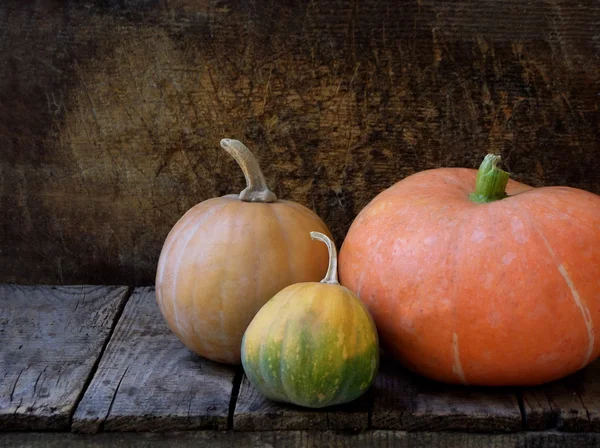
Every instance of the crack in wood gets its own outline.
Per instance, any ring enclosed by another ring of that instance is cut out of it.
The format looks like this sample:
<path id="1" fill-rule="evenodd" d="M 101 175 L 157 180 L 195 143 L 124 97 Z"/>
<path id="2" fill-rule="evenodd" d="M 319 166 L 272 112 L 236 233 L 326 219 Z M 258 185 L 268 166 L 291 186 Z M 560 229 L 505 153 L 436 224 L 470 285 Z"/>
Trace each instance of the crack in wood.
<path id="1" fill-rule="evenodd" d="M 188 400 L 187 417 L 189 418 L 191 414 L 191 410 L 193 399 L 195 392 L 193 385 L 189 387 L 190 388 Z"/>
<path id="2" fill-rule="evenodd" d="M 137 288 L 133 292 L 115 329 L 96 372 L 73 416 L 72 430 L 76 432 L 121 431 L 160 431 L 166 429 L 227 429 L 227 421 L 235 373 L 233 368 L 205 360 L 194 354 L 182 344 L 168 327 L 158 307 L 154 288 Z M 136 379 L 125 384 L 123 374 L 127 367 L 126 377 Z"/>
<path id="3" fill-rule="evenodd" d="M 47 365 L 39 374 L 36 379 L 34 385 L 33 390 L 33 394 L 31 395 L 35 396 L 35 391 L 36 393 L 38 383 L 41 377 L 46 371 L 48 367 Z M 42 383 L 43 385 L 43 380 Z"/>
<path id="4" fill-rule="evenodd" d="M 19 403 L 16 407 L 14 411 L 13 415 L 15 418 L 23 402 L 23 397 L 21 397 L 19 401 Z"/>
<path id="5" fill-rule="evenodd" d="M 527 416 L 525 410 L 524 404 L 524 400 L 521 392 L 519 391 L 515 391 L 515 395 L 516 395 L 519 407 L 520 413 L 521 411 L 522 427 L 523 429 L 527 428 Z"/>
<path id="6" fill-rule="evenodd" d="M 119 380 L 117 386 L 111 399 L 111 401 L 107 411 L 105 417 L 103 424 L 102 423 L 101 428 L 102 430 L 104 424 L 109 417 L 113 407 L 114 403 L 119 391 L 122 382 L 129 368 L 129 366 L 127 366 L 124 371 Z"/>
<path id="7" fill-rule="evenodd" d="M 24 370 L 27 370 L 25 369 L 21 369 L 21 370 L 17 376 L 10 393 L 9 398 L 10 402 L 12 402 L 14 395 L 15 390 L 18 382 Z"/>
<path id="8" fill-rule="evenodd" d="M 103 357 L 107 347 L 113 335 L 114 331 L 120 320 L 124 310 L 134 290 L 133 286 L 128 288 L 123 299 L 119 305 L 114 316 L 109 332 L 92 367 L 83 387 L 80 392 L 72 409 L 69 415 L 69 426 L 71 426 L 73 421 L 73 416 L 90 385 L 98 369 L 98 367 Z"/>
<path id="9" fill-rule="evenodd" d="M 581 403 L 582 406 L 586 413 L 587 420 L 591 422 L 590 412 L 586 406 L 586 405 L 583 398 L 579 392 L 576 392 L 578 398 Z"/>
<path id="10" fill-rule="evenodd" d="M 0 406 L 0 429 L 64 430 L 69 428 L 69 415 L 75 407 L 78 395 L 84 390 L 84 385 L 104 341 L 108 339 L 110 327 L 109 320 L 125 297 L 126 287 L 52 286 L 0 285 L 0 307 L 9 318 L 0 322 L 0 334 L 7 335 L 0 347 L 0 370 L 7 373 L 0 379 L 0 401 L 8 406 Z"/>
<path id="11" fill-rule="evenodd" d="M 227 423 L 227 429 L 233 429 L 234 415 L 240 390 L 242 379 L 244 375 L 243 368 L 239 367 L 236 372 L 233 381 L 233 385 L 230 403 L 229 402 L 229 407 Z"/>

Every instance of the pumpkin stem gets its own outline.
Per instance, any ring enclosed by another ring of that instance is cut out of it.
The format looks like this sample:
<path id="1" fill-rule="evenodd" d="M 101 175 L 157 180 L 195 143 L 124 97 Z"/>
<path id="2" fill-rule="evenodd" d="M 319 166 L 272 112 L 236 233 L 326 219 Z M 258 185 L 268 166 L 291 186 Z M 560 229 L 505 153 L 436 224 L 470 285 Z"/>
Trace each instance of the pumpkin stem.
<path id="1" fill-rule="evenodd" d="M 277 197 L 268 187 L 265 179 L 257 160 L 253 154 L 244 144 L 237 140 L 229 139 L 226 138 L 221 140 L 220 145 L 224 149 L 234 158 L 242 170 L 246 180 L 247 186 L 239 195 L 239 199 L 246 202 L 260 202 L 269 203 L 277 201 Z"/>
<path id="2" fill-rule="evenodd" d="M 471 193 L 469 197 L 473 202 L 480 203 L 488 203 L 508 197 L 505 190 L 510 176 L 508 172 L 504 171 L 496 166 L 501 159 L 501 155 L 487 154 L 479 168 L 476 179 L 476 185 L 475 192 Z"/>
<path id="3" fill-rule="evenodd" d="M 329 261 L 327 273 L 321 283 L 335 284 L 339 284 L 338 280 L 337 265 L 337 251 L 335 245 L 329 237 L 322 233 L 312 231 L 310 233 L 312 240 L 318 240 L 324 242 L 327 246 L 329 253 Z"/>

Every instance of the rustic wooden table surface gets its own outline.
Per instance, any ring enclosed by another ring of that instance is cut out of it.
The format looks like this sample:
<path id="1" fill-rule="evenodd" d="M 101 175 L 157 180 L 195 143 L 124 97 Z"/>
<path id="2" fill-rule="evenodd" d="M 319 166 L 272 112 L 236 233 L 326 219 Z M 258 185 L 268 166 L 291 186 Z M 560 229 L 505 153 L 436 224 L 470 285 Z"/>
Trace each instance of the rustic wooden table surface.
<path id="1" fill-rule="evenodd" d="M 119 286 L 0 286 L 0 446 L 252 446 L 471 446 L 518 447 L 535 446 L 585 447 L 600 446 L 600 362 L 568 378 L 542 387 L 491 389 L 440 385 L 411 374 L 390 360 L 384 360 L 373 387 L 365 396 L 350 405 L 322 410 L 308 410 L 266 401 L 249 383 L 240 368 L 219 365 L 200 358 L 185 348 L 166 326 L 156 304 L 153 288 L 131 288 Z"/>

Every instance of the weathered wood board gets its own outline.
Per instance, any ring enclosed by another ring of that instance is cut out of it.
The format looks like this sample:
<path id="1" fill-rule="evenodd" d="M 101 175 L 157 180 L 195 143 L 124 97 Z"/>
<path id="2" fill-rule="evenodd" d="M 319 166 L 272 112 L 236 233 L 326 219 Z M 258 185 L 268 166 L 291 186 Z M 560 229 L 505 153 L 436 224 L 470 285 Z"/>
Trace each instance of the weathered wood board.
<path id="1" fill-rule="evenodd" d="M 472 432 L 484 432 L 488 433 L 521 431 L 522 427 L 522 417 L 516 393 L 506 389 L 488 389 L 469 387 L 443 385 L 419 378 L 415 378 L 414 385 L 416 393 L 412 401 L 412 410 L 404 418 L 405 429 L 410 430 L 443 431 L 448 430 Z"/>
<path id="2" fill-rule="evenodd" d="M 380 364 L 379 372 L 372 385 L 373 401 L 373 407 L 371 411 L 371 427 L 378 429 L 386 429 L 399 430 L 404 429 L 404 416 L 408 414 L 412 408 L 412 399 L 414 395 L 413 387 L 413 375 L 400 365 L 392 360 L 386 358 L 382 358 Z"/>
<path id="3" fill-rule="evenodd" d="M 515 178 L 536 185 L 566 184 L 600 193 L 599 127 L 600 119 L 600 3 L 595 0 L 483 0 L 471 3 L 442 0 L 289 1 L 271 2 L 232 0 L 115 0 L 76 2 L 3 0 L 0 4 L 0 191 L 1 227 L 6 244 L 0 253 L 0 282 L 152 284 L 159 252 L 169 229 L 189 207 L 209 197 L 242 190 L 243 178 L 235 164 L 217 145 L 222 137 L 239 138 L 255 150 L 271 186 L 280 197 L 295 200 L 315 209 L 331 228 L 339 244 L 360 209 L 380 191 L 415 171 L 441 166 L 475 167 L 487 151 L 499 152 Z"/>
<path id="4" fill-rule="evenodd" d="M 597 448 L 600 444 L 600 433 L 581 434 L 548 432 L 528 432 L 496 435 L 441 432 L 370 431 L 354 432 L 330 431 L 270 431 L 266 432 L 206 431 L 181 431 L 183 432 L 161 434 L 153 433 L 142 434 L 136 433 L 103 433 L 94 435 L 26 433 L 0 434 L 0 445 L 4 448 L 68 448 L 75 447 L 96 448 L 105 447 L 134 448 L 166 447 L 173 448 L 230 448 L 234 447 L 315 448 L 329 447 L 344 448 L 447 448 L 454 447 L 487 448 Z"/>
<path id="5" fill-rule="evenodd" d="M 171 333 L 159 312 L 153 288 L 136 288 L 130 298 L 127 287 L 75 286 L 69 287 L 0 285 L 0 430 L 50 430 L 82 432 L 166 432 L 187 429 L 231 429 L 242 432 L 273 431 L 274 440 L 287 440 L 296 430 L 307 431 L 302 437 L 330 441 L 331 431 L 364 432 L 394 430 L 425 433 L 456 431 L 464 433 L 521 433 L 524 438 L 495 440 L 518 440 L 536 445 L 540 440 L 570 443 L 573 439 L 558 437 L 559 433 L 582 432 L 600 434 L 600 360 L 564 379 L 539 387 L 518 389 L 452 386 L 435 383 L 411 373 L 394 361 L 384 357 L 374 384 L 367 394 L 351 404 L 316 410 L 306 409 L 267 400 L 252 386 L 239 368 L 212 363 L 193 354 Z M 525 431 L 542 431 L 539 436 L 530 436 Z M 73 445 L 89 439 L 72 438 Z M 142 439 L 128 439 L 128 443 L 137 443 Z"/>
<path id="6" fill-rule="evenodd" d="M 452 430 L 470 432 L 513 432 L 522 430 L 522 417 L 516 393 L 511 390 L 490 388 L 486 389 L 469 387 L 446 385 L 427 380 L 409 372 L 397 363 L 389 359 L 384 359 L 372 389 L 374 400 L 371 412 L 371 423 L 373 428 L 390 429 L 402 429 L 412 431 L 443 431 Z"/>
<path id="7" fill-rule="evenodd" d="M 547 386 L 533 387 L 524 389 L 520 393 L 523 404 L 524 423 L 527 430 L 539 431 L 556 427 L 556 414 L 545 391 Z"/>
<path id="8" fill-rule="evenodd" d="M 564 379 L 540 387 L 523 390 L 527 428 L 539 430 L 555 426 L 562 431 L 575 431 L 600 432 L 600 360 L 596 360 L 586 368 Z"/>
<path id="9" fill-rule="evenodd" d="M 95 375 L 74 414 L 72 428 L 74 432 L 121 431 L 173 431 L 185 429 L 226 429 L 236 368 L 214 363 L 201 358 L 186 348 L 169 329 L 158 308 L 153 287 L 134 290 L 101 360 Z"/>
<path id="10" fill-rule="evenodd" d="M 309 428 L 316 430 L 327 430 L 327 413 L 321 410 L 307 409 L 268 400 L 252 385 L 244 374 L 235 406 L 233 417 L 233 429 L 239 431 L 293 430 L 301 430 Z"/>
<path id="11" fill-rule="evenodd" d="M 104 287 L 84 286 L 62 287 L 37 287 L 0 285 L 0 430 L 68 430 L 71 416 L 114 325 L 127 297 L 127 287 Z"/>
<path id="12" fill-rule="evenodd" d="M 368 393 L 350 405 L 318 410 L 301 408 L 268 400 L 244 377 L 240 389 L 233 418 L 233 429 L 248 431 L 283 430 L 364 429 L 368 428 L 419 431 L 440 431 L 453 430 L 471 432 L 513 432 L 522 430 L 522 417 L 516 393 L 510 390 L 489 389 L 485 390 L 437 384 L 418 377 L 391 360 L 384 359 L 373 386 Z"/>
<path id="13" fill-rule="evenodd" d="M 369 425 L 370 393 L 364 395 L 350 404 L 317 409 L 303 408 L 288 404 L 276 402 L 266 399 L 249 381 L 244 374 L 236 401 L 233 416 L 233 429 L 241 431 L 301 430 L 356 430 L 367 429 Z"/>

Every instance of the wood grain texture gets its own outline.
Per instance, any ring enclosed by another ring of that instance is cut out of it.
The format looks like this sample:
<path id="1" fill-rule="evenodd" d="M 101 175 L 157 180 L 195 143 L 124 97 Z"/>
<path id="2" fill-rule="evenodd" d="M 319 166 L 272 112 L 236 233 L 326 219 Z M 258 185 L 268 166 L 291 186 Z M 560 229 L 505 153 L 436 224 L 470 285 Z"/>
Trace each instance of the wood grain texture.
<path id="1" fill-rule="evenodd" d="M 527 399 L 525 409 L 527 425 L 529 429 L 543 429 L 555 425 L 560 431 L 575 431 L 600 432 L 600 360 L 596 360 L 586 368 L 564 379 L 539 387 L 525 390 L 522 395 Z M 540 425 L 539 419 L 550 424 Z M 533 418 L 533 423 L 529 423 Z"/>
<path id="2" fill-rule="evenodd" d="M 523 405 L 523 410 L 525 427 L 530 430 L 538 431 L 556 427 L 557 416 L 545 391 L 545 386 L 528 388 L 521 391 L 521 397 Z"/>
<path id="3" fill-rule="evenodd" d="M 333 430 L 360 431 L 369 428 L 369 414 L 372 404 L 373 399 L 371 390 L 369 390 L 352 402 L 347 404 L 334 406 L 327 409 L 327 415 L 328 429 Z"/>
<path id="4" fill-rule="evenodd" d="M 520 431 L 522 427 L 522 417 L 516 393 L 505 389 L 487 389 L 450 386 L 432 382 L 412 374 L 394 361 L 384 358 L 374 384 L 367 394 L 349 405 L 319 410 L 307 409 L 271 401 L 262 396 L 244 376 L 237 399 L 233 420 L 233 429 L 246 431 L 322 429 L 364 429 L 369 427 L 387 430 L 429 431 L 504 432 Z"/>
<path id="5" fill-rule="evenodd" d="M 406 370 L 403 366 L 387 357 L 383 356 L 381 360 L 378 374 L 375 379 L 372 387 L 373 401 L 373 406 L 371 412 L 371 426 L 377 429 L 404 430 L 404 424 L 403 419 L 412 410 L 412 399 L 415 394 L 413 387 L 413 374 Z"/>
<path id="6" fill-rule="evenodd" d="M 217 146 L 221 137 L 239 138 L 255 151 L 277 196 L 301 202 L 321 214 L 340 244 L 356 213 L 380 191 L 413 172 L 440 166 L 475 167 L 487 151 L 499 152 L 516 179 L 536 185 L 569 185 L 600 193 L 599 129 L 600 117 L 600 5 L 596 0 L 552 1 L 483 0 L 478 2 L 368 0 L 354 3 L 340 0 L 262 2 L 234 0 L 146 0 L 70 2 L 4 0 L 0 8 L 0 209 L 9 211 L 0 220 L 6 244 L 0 254 L 0 282 L 152 284 L 159 252 L 167 233 L 180 216 L 198 201 L 242 189 L 244 179 L 233 161 Z"/>
<path id="7" fill-rule="evenodd" d="M 402 429 L 412 431 L 439 431 L 456 430 L 470 432 L 505 432 L 520 431 L 522 427 L 522 417 L 516 393 L 507 389 L 466 387 L 447 385 L 430 381 L 409 372 L 395 362 L 387 358 L 382 361 L 380 372 L 373 387 L 373 404 L 371 421 L 372 427 L 384 429 Z"/>
<path id="8" fill-rule="evenodd" d="M 327 413 L 322 410 L 304 408 L 288 404 L 275 402 L 266 399 L 249 381 L 245 374 L 242 379 L 238 396 L 235 405 L 235 410 L 233 416 L 233 429 L 237 431 L 296 430 L 304 430 L 310 428 L 314 430 L 327 430 Z"/>
<path id="9" fill-rule="evenodd" d="M 389 448 L 448 448 L 452 447 L 485 448 L 594 448 L 600 445 L 600 435 L 596 433 L 580 434 L 549 432 L 534 432 L 496 435 L 443 432 L 439 433 L 413 433 L 401 431 L 365 431 L 357 433 L 326 431 L 285 431 L 265 432 L 185 431 L 174 433 L 105 433 L 93 435 L 33 433 L 0 434 L 0 445 L 4 448 L 66 448 L 77 447 L 94 448 L 98 447 L 141 448 L 157 447 L 164 448 L 230 448 L 234 447 L 313 448 L 331 447 L 342 448 L 384 447 Z"/>
<path id="10" fill-rule="evenodd" d="M 276 402 L 266 399 L 249 381 L 245 374 L 242 380 L 233 415 L 233 429 L 241 431 L 301 430 L 363 430 L 369 427 L 369 411 L 371 403 L 371 395 L 369 391 L 351 403 L 319 409 L 304 408 L 289 404 Z"/>
<path id="11" fill-rule="evenodd" d="M 468 387 L 444 385 L 418 379 L 415 386 L 416 394 L 412 401 L 412 409 L 403 420 L 405 429 L 425 431 L 457 430 L 471 432 L 513 432 L 522 430 L 522 418 L 516 394 L 509 390 L 487 389 Z"/>
<path id="12" fill-rule="evenodd" d="M 121 431 L 175 431 L 185 429 L 226 429 L 235 372 L 235 368 L 214 363 L 199 357 L 186 348 L 168 328 L 158 308 L 153 288 L 141 288 L 134 291 L 122 315 L 91 382 L 74 414 L 72 428 L 74 432 Z"/>
<path id="13" fill-rule="evenodd" d="M 127 297 L 127 287 L 96 287 L 88 286 L 66 287 L 36 287 L 0 285 L 0 430 L 64 430 L 69 428 L 70 418 L 115 323 L 117 317 Z"/>

